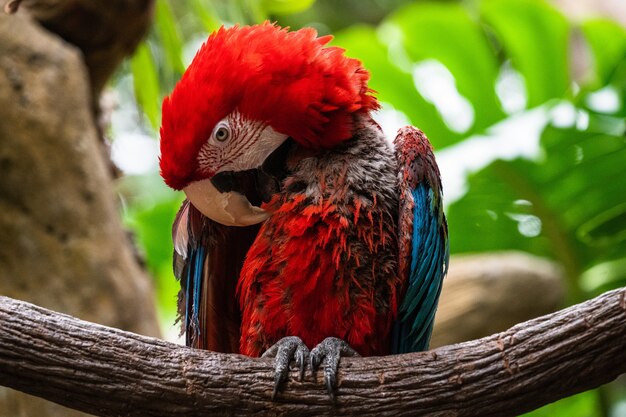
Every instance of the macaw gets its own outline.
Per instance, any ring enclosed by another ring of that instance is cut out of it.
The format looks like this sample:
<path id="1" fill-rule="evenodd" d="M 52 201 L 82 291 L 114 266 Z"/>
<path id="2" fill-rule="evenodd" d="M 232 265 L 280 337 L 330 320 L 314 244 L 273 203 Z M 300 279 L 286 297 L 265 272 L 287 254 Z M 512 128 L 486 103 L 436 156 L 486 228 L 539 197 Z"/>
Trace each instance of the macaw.
<path id="1" fill-rule="evenodd" d="M 325 383 L 331 398 L 335 393 L 337 368 L 341 356 L 376 355 L 427 350 L 449 254 L 447 224 L 443 210 L 441 180 L 431 144 L 423 133 L 410 125 L 399 130 L 392 147 L 371 115 L 380 106 L 368 84 L 369 74 L 358 60 L 346 57 L 343 49 L 327 45 L 331 36 L 318 37 L 312 28 L 292 31 L 267 22 L 259 25 L 221 28 L 209 36 L 162 107 L 160 170 L 166 184 L 187 195 L 173 224 L 174 271 L 181 284 L 179 310 L 187 345 L 198 348 L 276 358 L 274 396 L 288 375 L 290 362 L 296 361 L 302 379 L 307 364 L 315 372 L 324 360 Z"/>

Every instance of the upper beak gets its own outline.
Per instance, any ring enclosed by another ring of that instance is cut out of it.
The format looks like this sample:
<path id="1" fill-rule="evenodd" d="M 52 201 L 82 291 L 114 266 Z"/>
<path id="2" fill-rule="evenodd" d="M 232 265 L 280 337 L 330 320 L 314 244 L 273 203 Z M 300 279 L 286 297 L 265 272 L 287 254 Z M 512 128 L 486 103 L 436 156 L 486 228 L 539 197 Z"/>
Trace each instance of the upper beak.
<path id="1" fill-rule="evenodd" d="M 244 195 L 235 191 L 221 192 L 215 187 L 210 179 L 206 179 L 194 182 L 186 186 L 183 190 L 191 203 L 203 214 L 209 218 L 219 223 L 229 226 L 248 226 L 262 222 L 270 216 L 270 213 L 258 207 L 252 205 Z"/>

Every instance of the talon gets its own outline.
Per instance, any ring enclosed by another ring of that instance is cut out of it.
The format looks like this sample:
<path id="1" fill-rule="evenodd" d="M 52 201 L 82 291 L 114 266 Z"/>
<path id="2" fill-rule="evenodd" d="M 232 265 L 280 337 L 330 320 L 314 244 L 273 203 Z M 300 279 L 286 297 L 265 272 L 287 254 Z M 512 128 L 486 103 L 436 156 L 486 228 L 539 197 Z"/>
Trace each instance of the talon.
<path id="1" fill-rule="evenodd" d="M 333 386 L 333 382 L 325 373 L 325 378 L 327 391 L 330 398 L 333 402 L 335 399 L 335 395 L 334 391 L 335 387 Z"/>
<path id="2" fill-rule="evenodd" d="M 289 372 L 289 366 L 292 360 L 295 360 L 296 364 L 299 368 L 299 380 L 302 381 L 305 372 L 306 360 L 309 354 L 309 350 L 299 337 L 293 336 L 289 336 L 281 339 L 263 353 L 262 357 L 275 357 L 275 374 L 274 387 L 271 400 L 275 400 L 283 382 L 287 380 Z"/>
<path id="3" fill-rule="evenodd" d="M 298 379 L 301 383 L 303 381 L 306 365 L 306 360 L 309 353 L 308 348 L 303 344 L 297 346 L 295 357 L 296 365 L 299 369 L 299 375 Z"/>
<path id="4" fill-rule="evenodd" d="M 317 371 L 320 364 L 323 358 L 323 356 L 317 347 L 311 351 L 311 352 L 309 356 L 310 360 L 310 365 L 312 373 L 313 374 Z"/>
<path id="5" fill-rule="evenodd" d="M 334 337 L 330 337 L 325 339 L 310 351 L 309 357 L 312 374 L 316 372 L 321 363 L 325 358 L 326 362 L 324 370 L 325 385 L 331 400 L 335 401 L 335 391 L 337 384 L 337 372 L 339 363 L 341 356 L 349 357 L 360 356 L 348 343 L 340 339 Z"/>

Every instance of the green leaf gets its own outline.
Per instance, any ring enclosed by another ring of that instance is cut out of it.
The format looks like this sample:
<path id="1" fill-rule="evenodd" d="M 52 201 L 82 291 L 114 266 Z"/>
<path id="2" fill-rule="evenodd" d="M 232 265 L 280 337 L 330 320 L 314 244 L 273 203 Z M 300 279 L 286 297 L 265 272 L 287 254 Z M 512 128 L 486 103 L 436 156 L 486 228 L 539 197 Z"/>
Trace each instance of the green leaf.
<path id="1" fill-rule="evenodd" d="M 568 48 L 570 27 L 566 19 L 555 9 L 542 0 L 484 0 L 481 4 L 481 16 L 494 32 L 503 49 L 510 57 L 515 68 L 524 76 L 528 94 L 528 107 L 540 105 L 550 99 L 564 97 L 570 85 L 568 57 Z"/>
<path id="2" fill-rule="evenodd" d="M 577 281 L 583 272 L 597 264 L 622 258 L 626 250 L 626 210 L 623 191 L 626 187 L 626 143 L 622 137 L 605 134 L 547 127 L 541 141 L 545 157 L 538 161 L 521 160 L 497 161 L 470 177 L 468 194 L 449 208 L 451 246 L 452 252 L 516 249 L 523 250 L 559 261 L 563 266 L 570 285 L 570 301 L 581 299 Z M 511 222 L 529 213 L 541 221 L 541 232 L 535 237 L 525 236 L 520 226 Z M 515 201 L 529 202 L 516 207 Z"/>
<path id="3" fill-rule="evenodd" d="M 182 42 L 174 18 L 169 0 L 158 0 L 156 7 L 155 26 L 160 40 L 160 44 L 164 51 L 169 67 L 178 73 L 176 79 L 184 72 L 185 68 L 182 58 Z"/>
<path id="4" fill-rule="evenodd" d="M 611 82 L 618 65 L 626 63 L 626 31 L 621 24 L 607 19 L 595 19 L 586 21 L 582 24 L 581 28 L 589 45 L 595 61 L 595 72 L 599 86 L 603 86 Z"/>
<path id="5" fill-rule="evenodd" d="M 312 6 L 315 2 L 315 0 L 261 0 L 261 5 L 264 10 L 269 14 L 275 14 L 282 15 L 293 14 L 305 11 Z"/>
<path id="6" fill-rule="evenodd" d="M 522 415 L 524 417 L 600 417 L 600 413 L 598 412 L 597 397 L 597 391 L 588 391 L 569 397 L 565 398 L 536 410 Z"/>
<path id="7" fill-rule="evenodd" d="M 460 135 L 451 132 L 446 126 L 435 107 L 424 99 L 417 91 L 414 85 L 412 75 L 400 69 L 389 60 L 390 54 L 388 47 L 380 42 L 376 32 L 373 28 L 366 26 L 353 26 L 348 29 L 337 33 L 332 43 L 346 49 L 347 55 L 360 59 L 371 74 L 370 87 L 375 90 L 380 100 L 392 104 L 394 108 L 401 111 L 410 119 L 413 124 L 423 130 L 436 148 L 443 147 L 460 140 Z"/>
<path id="8" fill-rule="evenodd" d="M 533 208 L 525 203 L 531 196 L 521 188 L 529 189 L 530 185 L 522 187 L 518 184 L 522 180 L 530 181 L 524 173 L 529 170 L 530 161 L 518 159 L 513 161 L 496 161 L 487 167 L 469 177 L 469 191 L 463 198 L 450 206 L 448 212 L 448 222 L 450 230 L 450 244 L 452 253 L 473 252 L 485 252 L 514 249 L 545 256 L 550 252 L 550 241 L 545 235 L 527 236 L 522 235 L 523 226 L 519 216 L 535 215 Z M 544 216 L 539 216 L 541 221 Z"/>
<path id="9" fill-rule="evenodd" d="M 173 274 L 172 263 L 173 246 L 171 233 L 173 221 L 184 196 L 167 188 L 158 175 L 124 177 L 120 190 L 130 203 L 130 207 L 124 214 L 125 223 L 132 228 L 135 234 L 135 238 L 140 250 L 146 257 L 147 268 L 155 280 L 160 310 L 170 316 L 174 315 L 176 307 L 176 295 L 178 291 L 178 285 Z"/>
<path id="10" fill-rule="evenodd" d="M 138 103 L 150 122 L 152 127 L 156 130 L 160 123 L 160 90 L 158 76 L 151 52 L 147 44 L 143 41 L 137 48 L 131 60 L 131 71 L 133 78 L 135 96 Z"/>
<path id="11" fill-rule="evenodd" d="M 459 93 L 469 100 L 473 106 L 475 116 L 473 129 L 469 132 L 481 131 L 503 118 L 504 114 L 495 93 L 495 84 L 498 73 L 499 64 L 478 24 L 471 18 L 468 12 L 462 5 L 456 4 L 428 3 L 415 3 L 399 9 L 385 22 L 398 28 L 401 35 L 404 48 L 414 63 L 428 59 L 434 59 L 442 63 L 454 76 Z"/>
<path id="12" fill-rule="evenodd" d="M 585 271 L 581 277 L 581 287 L 594 296 L 598 295 L 614 288 L 626 286 L 626 258 L 622 258 L 611 261 L 598 264 L 591 268 Z"/>

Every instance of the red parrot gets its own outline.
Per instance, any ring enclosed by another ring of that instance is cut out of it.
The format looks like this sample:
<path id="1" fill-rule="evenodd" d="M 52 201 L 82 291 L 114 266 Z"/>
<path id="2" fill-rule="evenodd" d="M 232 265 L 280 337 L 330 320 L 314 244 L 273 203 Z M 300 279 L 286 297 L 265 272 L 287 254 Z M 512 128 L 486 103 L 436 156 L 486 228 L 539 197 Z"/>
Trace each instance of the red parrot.
<path id="1" fill-rule="evenodd" d="M 313 28 L 291 31 L 266 22 L 260 25 L 223 28 L 210 35 L 162 107 L 160 169 L 166 184 L 187 194 L 173 225 L 175 275 L 180 281 L 179 309 L 188 346 L 216 351 L 277 357 L 274 395 L 287 376 L 290 362 L 295 359 L 302 379 L 307 362 L 314 372 L 323 360 L 328 394 L 334 395 L 337 366 L 341 355 L 378 355 L 425 350 L 428 345 L 441 286 L 448 264 L 448 241 L 440 175 L 430 143 L 421 131 L 410 126 L 400 129 L 392 147 L 370 115 L 380 107 L 368 85 L 369 75 L 358 60 L 346 57 L 342 48 L 326 46 L 332 37 L 319 37 Z"/>

